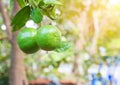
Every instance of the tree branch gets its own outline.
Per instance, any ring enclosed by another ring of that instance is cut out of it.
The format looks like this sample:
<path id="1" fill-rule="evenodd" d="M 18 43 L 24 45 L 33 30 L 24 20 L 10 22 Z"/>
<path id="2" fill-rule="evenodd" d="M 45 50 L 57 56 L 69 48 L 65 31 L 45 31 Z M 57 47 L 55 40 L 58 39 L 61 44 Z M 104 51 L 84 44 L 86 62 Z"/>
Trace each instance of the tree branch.
<path id="1" fill-rule="evenodd" d="M 99 42 L 97 42 L 99 35 L 100 27 L 99 29 L 98 17 L 96 11 L 94 11 L 93 14 L 93 23 L 95 31 L 93 37 L 91 46 L 90 50 L 91 48 L 90 53 L 91 55 L 95 55 L 93 54 L 97 53 L 97 43 Z"/>
<path id="2" fill-rule="evenodd" d="M 6 29 L 8 36 L 9 41 L 11 42 L 12 35 L 10 23 L 10 19 L 8 15 L 7 11 L 5 11 L 1 0 L 0 1 L 0 11 L 2 15 L 4 23 L 5 23 L 7 29 Z"/>

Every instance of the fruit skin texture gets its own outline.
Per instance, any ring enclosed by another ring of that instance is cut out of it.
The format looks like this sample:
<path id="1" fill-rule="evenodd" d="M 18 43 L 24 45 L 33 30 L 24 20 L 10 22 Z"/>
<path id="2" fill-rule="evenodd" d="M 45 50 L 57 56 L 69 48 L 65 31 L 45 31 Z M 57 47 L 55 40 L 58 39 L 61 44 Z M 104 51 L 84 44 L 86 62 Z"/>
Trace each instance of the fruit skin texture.
<path id="1" fill-rule="evenodd" d="M 17 40 L 18 45 L 21 50 L 26 53 L 30 54 L 35 52 L 39 50 L 39 46 L 37 44 L 35 38 L 36 40 L 35 36 L 36 38 L 37 30 L 36 29 L 30 28 L 25 28 L 23 29 L 18 33 Z"/>
<path id="2" fill-rule="evenodd" d="M 37 42 L 41 49 L 48 51 L 54 50 L 55 49 L 60 45 L 61 41 L 61 33 L 57 27 L 49 25 L 45 25 L 41 27 L 40 27 L 37 32 L 36 39 Z"/>

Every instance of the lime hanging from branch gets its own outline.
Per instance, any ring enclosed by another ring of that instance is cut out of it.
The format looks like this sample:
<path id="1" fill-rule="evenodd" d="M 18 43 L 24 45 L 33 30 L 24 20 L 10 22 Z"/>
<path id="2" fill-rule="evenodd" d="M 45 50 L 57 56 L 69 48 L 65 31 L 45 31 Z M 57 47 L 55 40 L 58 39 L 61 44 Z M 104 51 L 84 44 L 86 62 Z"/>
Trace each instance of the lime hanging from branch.
<path id="1" fill-rule="evenodd" d="M 48 51 L 54 50 L 55 49 L 60 45 L 61 41 L 61 33 L 57 27 L 49 25 L 45 25 L 45 26 L 40 27 L 37 32 L 36 39 L 37 44 L 39 45 L 41 49 Z"/>
<path id="2" fill-rule="evenodd" d="M 17 40 L 18 45 L 21 50 L 26 53 L 30 54 L 36 52 L 40 49 L 38 45 L 37 44 L 35 38 L 36 40 L 36 36 L 37 30 L 32 28 L 25 28 L 23 29 L 18 33 Z"/>

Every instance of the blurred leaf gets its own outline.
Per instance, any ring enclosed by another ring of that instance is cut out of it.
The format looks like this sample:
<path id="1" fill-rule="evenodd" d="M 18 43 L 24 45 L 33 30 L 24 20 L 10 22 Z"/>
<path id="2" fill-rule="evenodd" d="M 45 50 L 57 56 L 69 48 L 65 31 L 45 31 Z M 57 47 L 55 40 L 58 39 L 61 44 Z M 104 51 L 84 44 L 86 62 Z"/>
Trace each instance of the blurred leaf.
<path id="1" fill-rule="evenodd" d="M 36 23 L 40 23 L 42 20 L 43 16 L 41 10 L 38 8 L 36 8 L 32 10 L 31 13 L 31 19 Z"/>
<path id="2" fill-rule="evenodd" d="M 13 28 L 12 31 L 17 31 L 18 30 L 25 25 L 25 24 L 28 20 L 30 16 L 30 7 L 28 6 L 26 6 L 20 10 L 15 16 L 13 19 L 11 24 Z"/>
<path id="3" fill-rule="evenodd" d="M 116 39 L 112 39 L 111 42 L 108 43 L 108 47 L 114 49 L 114 48 L 119 49 L 120 49 L 120 39 L 118 38 L 114 38 Z"/>
<path id="4" fill-rule="evenodd" d="M 56 10 L 56 6 L 53 6 L 55 7 L 51 7 L 53 8 L 48 11 L 48 16 L 52 19 L 54 20 L 57 19 L 58 15 L 57 17 Z"/>
<path id="5" fill-rule="evenodd" d="M 45 4 L 43 0 L 39 1 L 39 4 L 37 5 L 42 6 Z"/>
<path id="6" fill-rule="evenodd" d="M 43 1 L 41 0 L 33 0 L 36 6 L 40 3 L 39 2 Z"/>
<path id="7" fill-rule="evenodd" d="M 71 44 L 67 42 L 63 41 L 65 42 L 61 42 L 60 46 L 56 49 L 54 50 L 57 52 L 62 52 L 68 50 L 71 46 Z"/>
<path id="8" fill-rule="evenodd" d="M 0 55 L 0 63 L 3 63 L 8 60 L 10 55 L 4 56 L 4 57 Z"/>
<path id="9" fill-rule="evenodd" d="M 62 3 L 60 1 L 56 0 L 44 0 L 44 3 L 47 4 L 51 4 L 62 5 Z"/>
<path id="10" fill-rule="evenodd" d="M 13 8 L 14 4 L 14 0 L 10 0 L 10 8 Z"/>
<path id="11" fill-rule="evenodd" d="M 21 8 L 25 7 L 25 4 L 24 0 L 17 0 Z"/>

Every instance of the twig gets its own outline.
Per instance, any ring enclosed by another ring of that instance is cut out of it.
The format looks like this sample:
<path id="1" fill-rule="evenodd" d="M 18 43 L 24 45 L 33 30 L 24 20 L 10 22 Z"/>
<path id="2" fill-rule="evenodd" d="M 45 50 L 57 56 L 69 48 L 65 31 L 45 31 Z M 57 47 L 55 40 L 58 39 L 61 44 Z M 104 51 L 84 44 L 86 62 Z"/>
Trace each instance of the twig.
<path id="1" fill-rule="evenodd" d="M 5 11 L 1 0 L 0 1 L 0 11 L 2 15 L 3 19 L 4 22 L 7 28 L 7 31 L 6 29 L 8 36 L 8 40 L 11 42 L 12 35 L 10 23 L 10 19 L 8 15 L 7 11 Z"/>

